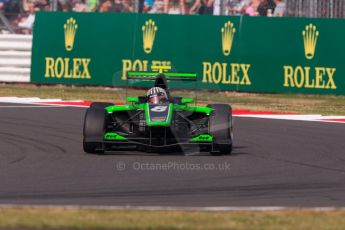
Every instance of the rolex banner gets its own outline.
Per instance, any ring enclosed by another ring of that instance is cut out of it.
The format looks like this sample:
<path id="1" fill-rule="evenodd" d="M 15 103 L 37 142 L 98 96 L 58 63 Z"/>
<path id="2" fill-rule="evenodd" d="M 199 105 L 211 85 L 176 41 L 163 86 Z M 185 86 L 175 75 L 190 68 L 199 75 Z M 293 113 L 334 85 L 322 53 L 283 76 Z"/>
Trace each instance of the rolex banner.
<path id="1" fill-rule="evenodd" d="M 38 12 L 36 18 L 32 54 L 31 81 L 37 83 L 71 84 L 117 86 L 128 86 L 127 71 L 151 71 L 152 65 L 170 65 L 175 72 L 197 72 L 198 82 L 192 85 L 181 82 L 172 82 L 173 88 L 187 88 L 196 87 L 200 89 L 231 90 L 253 92 L 272 92 L 345 95 L 345 66 L 344 59 L 341 55 L 345 53 L 345 20 L 325 19 L 253 17 L 204 16 L 98 13 L 84 13 Z"/>

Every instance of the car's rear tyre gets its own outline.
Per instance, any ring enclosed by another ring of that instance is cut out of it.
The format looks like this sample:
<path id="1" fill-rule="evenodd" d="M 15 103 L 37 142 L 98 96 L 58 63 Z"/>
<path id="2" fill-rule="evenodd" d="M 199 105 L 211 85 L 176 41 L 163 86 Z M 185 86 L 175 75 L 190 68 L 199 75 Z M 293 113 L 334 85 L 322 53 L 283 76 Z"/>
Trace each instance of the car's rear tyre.
<path id="1" fill-rule="evenodd" d="M 213 110 L 210 116 L 209 123 L 209 131 L 213 138 L 213 149 L 216 150 L 211 152 L 212 155 L 220 155 L 231 154 L 232 150 L 233 135 L 232 116 L 232 109 L 230 105 L 226 104 L 211 104 L 207 106 L 213 109 Z"/>
<path id="2" fill-rule="evenodd" d="M 83 137 L 84 135 L 83 142 L 83 148 L 86 153 L 95 153 L 99 154 L 104 153 L 103 135 L 105 131 L 106 121 L 106 112 L 104 108 L 110 105 L 107 103 L 102 103 L 104 104 L 98 103 L 93 103 L 93 107 L 92 105 L 87 109 L 84 120 Z M 89 139 L 98 140 L 96 141 L 85 141 Z"/>

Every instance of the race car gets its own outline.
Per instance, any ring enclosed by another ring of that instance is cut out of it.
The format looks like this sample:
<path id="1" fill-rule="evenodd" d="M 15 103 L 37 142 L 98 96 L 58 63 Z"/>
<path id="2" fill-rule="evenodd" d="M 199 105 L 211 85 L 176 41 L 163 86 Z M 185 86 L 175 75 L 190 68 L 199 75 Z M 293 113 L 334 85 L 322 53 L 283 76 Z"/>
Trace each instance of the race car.
<path id="1" fill-rule="evenodd" d="M 169 95 L 170 91 L 168 87 L 168 81 L 176 80 L 185 81 L 196 81 L 196 74 L 192 73 L 164 73 L 162 68 L 157 72 L 128 72 L 128 80 L 154 80 L 154 86 L 148 90 L 146 95 L 135 97 L 126 97 L 126 105 L 118 105 L 100 102 L 95 102 L 87 109 L 84 120 L 83 137 L 83 148 L 86 153 L 94 153 L 101 154 L 109 151 L 126 150 L 130 150 L 134 149 L 139 151 L 168 153 L 166 152 L 208 152 L 215 155 L 231 154 L 233 142 L 233 130 L 232 109 L 229 104 L 210 104 L 206 106 L 194 106 L 189 104 L 194 103 L 194 99 Z"/>

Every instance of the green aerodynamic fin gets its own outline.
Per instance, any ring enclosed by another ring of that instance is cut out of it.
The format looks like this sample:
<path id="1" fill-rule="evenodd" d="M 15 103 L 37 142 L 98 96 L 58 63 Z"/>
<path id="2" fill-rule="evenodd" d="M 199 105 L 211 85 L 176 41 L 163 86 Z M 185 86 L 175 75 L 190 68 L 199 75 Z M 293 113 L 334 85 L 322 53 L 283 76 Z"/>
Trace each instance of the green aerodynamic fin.
<path id="1" fill-rule="evenodd" d="M 105 108 L 106 112 L 110 114 L 114 112 L 127 111 L 139 109 L 144 109 L 144 104 L 132 104 L 128 105 L 112 105 Z"/>
<path id="2" fill-rule="evenodd" d="M 175 110 L 181 110 L 195 112 L 205 113 L 206 115 L 210 115 L 213 110 L 212 108 L 207 107 L 193 106 L 183 105 L 175 104 L 174 107 Z"/>
<path id="3" fill-rule="evenodd" d="M 103 140 L 108 140 L 112 141 L 113 140 L 118 141 L 122 140 L 120 141 L 128 140 L 127 138 L 120 135 L 115 132 L 108 132 L 106 133 L 105 133 L 103 138 L 105 139 Z"/>
<path id="4" fill-rule="evenodd" d="M 208 134 L 202 134 L 200 135 L 199 135 L 191 139 L 190 142 L 212 142 L 213 140 L 213 136 L 212 136 Z"/>

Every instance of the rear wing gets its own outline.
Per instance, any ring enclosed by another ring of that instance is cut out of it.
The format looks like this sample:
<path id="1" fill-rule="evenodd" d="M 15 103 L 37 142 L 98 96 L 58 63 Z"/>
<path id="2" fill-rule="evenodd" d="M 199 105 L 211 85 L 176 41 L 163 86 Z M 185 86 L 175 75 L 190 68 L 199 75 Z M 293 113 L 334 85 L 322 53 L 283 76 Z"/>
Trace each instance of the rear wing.
<path id="1" fill-rule="evenodd" d="M 190 73 L 186 72 L 182 73 L 164 73 L 164 71 L 168 71 L 172 67 L 166 66 L 152 66 L 151 69 L 158 72 L 151 72 L 135 71 L 131 71 L 127 72 L 127 79 L 147 80 L 156 80 L 156 79 L 159 75 L 163 75 L 165 76 L 167 80 L 173 80 L 192 81 L 196 81 L 197 77 L 196 73 Z"/>
<path id="2" fill-rule="evenodd" d="M 165 76 L 167 80 L 174 80 L 191 81 L 195 81 L 197 80 L 197 76 L 196 73 L 164 73 L 164 77 Z M 157 76 L 161 75 L 156 72 L 128 72 L 127 75 L 128 73 L 127 79 L 147 80 L 156 80 Z"/>

